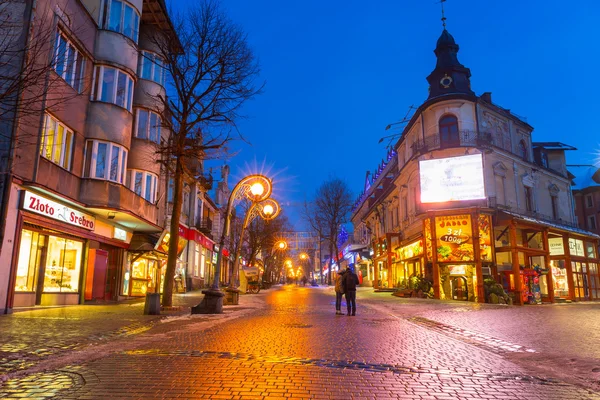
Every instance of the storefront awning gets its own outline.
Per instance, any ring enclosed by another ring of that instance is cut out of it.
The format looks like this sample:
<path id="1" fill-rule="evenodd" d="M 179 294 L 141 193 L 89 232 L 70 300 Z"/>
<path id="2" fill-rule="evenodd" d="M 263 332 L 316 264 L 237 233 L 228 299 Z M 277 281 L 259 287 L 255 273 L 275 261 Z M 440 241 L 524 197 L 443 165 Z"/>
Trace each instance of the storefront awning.
<path id="1" fill-rule="evenodd" d="M 576 227 L 550 222 L 545 220 L 532 217 L 508 211 L 499 211 L 499 217 L 502 218 L 503 217 L 508 219 L 513 218 L 520 220 L 524 222 L 538 224 L 550 228 L 554 229 L 573 233 L 579 235 L 585 236 L 592 237 L 596 239 L 600 239 L 600 236 L 596 234 Z"/>

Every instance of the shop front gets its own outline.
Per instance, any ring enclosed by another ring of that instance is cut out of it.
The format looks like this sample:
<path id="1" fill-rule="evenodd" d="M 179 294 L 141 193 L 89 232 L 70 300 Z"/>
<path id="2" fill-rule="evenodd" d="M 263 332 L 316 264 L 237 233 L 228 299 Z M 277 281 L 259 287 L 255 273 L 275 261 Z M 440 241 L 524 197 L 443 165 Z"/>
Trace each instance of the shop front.
<path id="1" fill-rule="evenodd" d="M 212 273 L 214 242 L 201 233 L 193 229 L 188 229 L 188 247 L 187 280 L 186 287 L 188 291 L 205 288 L 210 284 L 209 280 Z"/>
<path id="2" fill-rule="evenodd" d="M 416 281 L 422 278 L 426 278 L 424 258 L 424 252 L 423 239 L 411 241 L 396 248 L 393 266 L 393 277 L 394 287 L 400 289 L 408 289 L 412 288 L 416 285 Z"/>

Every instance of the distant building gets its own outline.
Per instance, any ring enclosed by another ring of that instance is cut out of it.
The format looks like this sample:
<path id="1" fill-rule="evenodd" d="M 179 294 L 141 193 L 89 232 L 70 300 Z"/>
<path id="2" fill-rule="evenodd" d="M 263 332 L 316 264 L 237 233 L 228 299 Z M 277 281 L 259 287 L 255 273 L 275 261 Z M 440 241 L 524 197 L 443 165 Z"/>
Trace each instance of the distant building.
<path id="1" fill-rule="evenodd" d="M 575 148 L 561 143 L 532 141 L 533 127 L 514 113 L 493 103 L 491 93 L 476 96 L 470 86 L 470 70 L 457 61 L 459 46 L 445 28 L 436 44 L 437 65 L 427 79 L 430 85 L 429 98 L 417 108 L 394 147 L 396 160 L 383 163 L 375 174 L 368 176 L 363 194 L 359 197 L 352 216 L 357 242 L 370 242 L 372 256 L 368 271 L 375 288 L 408 288 L 417 285 L 425 292 L 430 284 L 435 298 L 483 302 L 490 299 L 484 283 L 495 281 L 502 284 L 518 304 L 546 301 L 587 300 L 600 298 L 597 248 L 599 236 L 578 227 L 574 213 L 570 178 L 566 165 L 565 152 Z"/>

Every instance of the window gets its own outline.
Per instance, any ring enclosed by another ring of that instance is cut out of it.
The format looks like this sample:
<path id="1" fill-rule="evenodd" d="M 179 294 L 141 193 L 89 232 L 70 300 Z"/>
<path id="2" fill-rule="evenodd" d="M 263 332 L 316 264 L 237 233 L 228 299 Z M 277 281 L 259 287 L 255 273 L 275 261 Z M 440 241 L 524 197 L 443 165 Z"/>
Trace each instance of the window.
<path id="1" fill-rule="evenodd" d="M 84 74 L 85 68 L 85 58 L 66 37 L 66 36 L 62 31 L 58 30 L 56 35 L 54 69 L 57 74 L 79 93 L 81 93 L 83 89 Z"/>
<path id="2" fill-rule="evenodd" d="M 131 111 L 133 92 L 133 79 L 126 73 L 115 68 L 101 65 L 96 67 L 94 73 L 94 89 L 92 95 L 92 100 L 100 101 L 114 104 Z"/>
<path id="3" fill-rule="evenodd" d="M 156 54 L 151 52 L 145 51 L 141 51 L 138 62 L 138 76 L 143 79 L 151 80 L 161 85 L 164 85 L 165 74 L 164 63 L 162 58 Z"/>
<path id="4" fill-rule="evenodd" d="M 103 179 L 112 181 L 123 184 L 125 176 L 125 171 L 127 160 L 127 150 L 123 147 L 113 143 L 93 140 L 86 143 L 85 159 L 83 176 L 87 178 Z"/>
<path id="5" fill-rule="evenodd" d="M 528 161 L 529 157 L 528 156 L 528 149 L 526 144 L 524 140 L 521 140 L 519 143 L 519 154 L 518 154 L 524 161 Z"/>
<path id="6" fill-rule="evenodd" d="M 558 201 L 558 197 L 556 196 L 551 196 L 552 213 L 553 219 L 557 220 L 558 218 L 559 220 Z"/>
<path id="7" fill-rule="evenodd" d="M 161 127 L 162 121 L 159 115 L 155 113 L 148 110 L 138 108 L 136 111 L 136 122 L 135 137 L 142 139 L 146 139 L 152 141 L 156 143 L 160 143 L 161 133 Z"/>
<path id="8" fill-rule="evenodd" d="M 202 200 L 201 198 L 197 198 L 196 207 L 196 213 L 195 217 L 196 225 L 199 226 L 200 226 L 202 219 Z"/>
<path id="9" fill-rule="evenodd" d="M 459 137 L 458 122 L 457 118 L 453 115 L 447 115 L 442 117 L 439 121 L 440 142 L 441 146 L 455 145 L 459 145 Z"/>
<path id="10" fill-rule="evenodd" d="M 594 215 L 592 215 L 587 217 L 587 225 L 588 229 L 593 231 L 596 230 L 597 226 L 596 223 L 596 219 Z"/>
<path id="11" fill-rule="evenodd" d="M 127 171 L 127 186 L 138 195 L 142 197 L 151 203 L 155 203 L 158 186 L 158 176 L 149 172 L 131 169 Z"/>
<path id="12" fill-rule="evenodd" d="M 168 187 L 167 200 L 170 204 L 171 203 L 173 202 L 174 194 L 174 182 L 173 178 L 170 178 L 169 180 Z"/>
<path id="13" fill-rule="evenodd" d="M 45 119 L 41 142 L 40 153 L 43 157 L 64 168 L 70 171 L 71 164 L 74 135 L 73 131 L 68 128 L 56 119 L 46 113 Z"/>
<path id="14" fill-rule="evenodd" d="M 532 189 L 529 187 L 525 187 L 525 200 L 526 210 L 529 211 L 534 211 L 533 202 L 533 198 Z"/>
<path id="15" fill-rule="evenodd" d="M 128 37 L 137 43 L 139 30 L 139 16 L 137 11 L 130 5 L 124 1 L 120 0 L 104 0 L 100 18 L 102 28 L 120 33 Z"/>
<path id="16" fill-rule="evenodd" d="M 586 208 L 590 208 L 593 207 L 593 196 L 591 194 L 587 194 L 589 195 L 586 195 L 585 200 L 586 204 Z"/>
<path id="17" fill-rule="evenodd" d="M 549 164 L 548 157 L 547 153 L 544 151 L 542 151 L 540 155 L 541 157 L 541 163 L 544 168 L 549 168 Z"/>
<path id="18" fill-rule="evenodd" d="M 406 196 L 405 195 L 402 199 L 403 217 L 404 221 L 408 219 L 408 201 Z"/>
<path id="19" fill-rule="evenodd" d="M 190 189 L 189 185 L 185 184 L 184 186 L 183 193 L 182 212 L 185 216 L 189 215 L 189 207 L 190 193 Z"/>

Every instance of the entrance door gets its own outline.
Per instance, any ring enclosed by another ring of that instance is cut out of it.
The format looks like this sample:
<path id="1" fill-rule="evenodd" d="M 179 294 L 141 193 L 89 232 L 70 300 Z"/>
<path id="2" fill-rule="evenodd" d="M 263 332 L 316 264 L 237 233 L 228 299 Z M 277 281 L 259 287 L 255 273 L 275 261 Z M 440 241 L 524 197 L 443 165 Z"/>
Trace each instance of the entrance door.
<path id="1" fill-rule="evenodd" d="M 456 277 L 451 277 L 450 281 L 452 293 L 453 300 L 459 300 L 468 301 L 469 295 L 468 297 L 468 292 L 467 279 L 462 276 L 454 276 Z"/>
<path id="2" fill-rule="evenodd" d="M 105 296 L 106 286 L 106 282 L 108 263 L 108 252 L 103 250 L 96 250 L 96 257 L 94 265 L 93 289 L 92 294 L 92 299 L 104 300 Z"/>
<path id="3" fill-rule="evenodd" d="M 573 280 L 574 284 L 575 297 L 577 301 L 588 300 L 590 299 L 587 272 L 587 263 L 583 262 L 578 262 L 572 261 Z"/>

